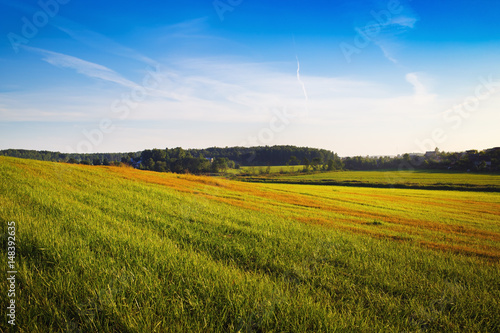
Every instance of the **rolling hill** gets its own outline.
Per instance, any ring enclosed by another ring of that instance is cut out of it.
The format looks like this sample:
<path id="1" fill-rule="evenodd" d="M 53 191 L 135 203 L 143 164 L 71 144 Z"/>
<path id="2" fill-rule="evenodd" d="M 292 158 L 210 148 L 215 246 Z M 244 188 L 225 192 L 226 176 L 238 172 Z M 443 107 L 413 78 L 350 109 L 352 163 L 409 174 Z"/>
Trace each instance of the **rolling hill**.
<path id="1" fill-rule="evenodd" d="M 16 305 L 16 325 L 20 332 L 323 332 L 348 331 L 370 332 L 469 331 L 495 331 L 500 325 L 500 197 L 499 193 L 319 186 L 312 185 L 247 183 L 212 177 L 151 172 L 122 167 L 75 165 L 0 157 L 0 210 L 3 258 L 8 258 L 8 222 L 15 221 Z M 1 331 L 9 330 L 5 320 L 0 323 Z M 2 279 L 1 290 L 8 290 L 7 281 Z M 3 304 L 9 302 L 5 291 L 1 296 Z"/>

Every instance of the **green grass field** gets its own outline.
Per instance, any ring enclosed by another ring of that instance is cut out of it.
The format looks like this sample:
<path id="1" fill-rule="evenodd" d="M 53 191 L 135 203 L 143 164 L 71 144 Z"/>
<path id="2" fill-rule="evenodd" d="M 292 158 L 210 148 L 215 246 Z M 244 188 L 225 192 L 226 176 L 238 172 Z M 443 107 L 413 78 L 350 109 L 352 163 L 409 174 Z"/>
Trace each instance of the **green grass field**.
<path id="1" fill-rule="evenodd" d="M 278 174 L 282 167 L 274 167 L 274 170 L 268 175 L 260 175 L 257 173 L 251 176 L 245 175 L 238 178 L 245 181 L 261 182 L 289 183 L 302 184 L 331 185 L 382 187 L 418 188 L 423 189 L 444 189 L 457 190 L 500 191 L 500 174 L 481 174 L 438 171 L 422 171 L 418 170 L 412 171 L 337 171 L 331 172 L 301 173 L 297 171 L 302 169 L 296 169 L 296 173 L 282 174 Z"/>
<path id="2" fill-rule="evenodd" d="M 83 166 L 0 157 L 0 209 L 3 267 L 7 264 L 7 222 L 16 222 L 16 325 L 19 332 L 448 332 L 497 332 L 500 324 L 500 193 L 251 183 L 199 176 L 153 173 L 128 168 Z M 7 281 L 2 278 L 2 304 L 7 305 Z M 1 332 L 9 332 L 5 315 L 0 324 Z"/>
<path id="3" fill-rule="evenodd" d="M 269 169 L 269 172 L 273 174 L 282 173 L 289 173 L 300 172 L 305 167 L 302 165 L 295 165 L 291 166 L 268 166 L 270 167 L 264 166 L 243 166 L 238 169 L 227 169 L 225 173 L 233 175 L 246 174 L 256 174 L 256 175 L 264 173 Z"/>

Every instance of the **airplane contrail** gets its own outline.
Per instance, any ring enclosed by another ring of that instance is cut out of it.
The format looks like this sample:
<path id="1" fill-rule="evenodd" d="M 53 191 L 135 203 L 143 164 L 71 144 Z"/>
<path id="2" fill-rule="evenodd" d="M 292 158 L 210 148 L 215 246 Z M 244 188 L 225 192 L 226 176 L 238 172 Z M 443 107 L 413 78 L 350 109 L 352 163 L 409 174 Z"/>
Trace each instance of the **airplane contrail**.
<path id="1" fill-rule="evenodd" d="M 297 79 L 302 88 L 304 94 L 305 100 L 305 110 L 307 115 L 309 113 L 308 106 L 308 96 L 306 88 L 304 82 L 301 80 L 300 75 L 300 63 L 296 49 L 295 36 L 292 34 L 293 45 L 296 57 L 297 63 Z"/>
<path id="2" fill-rule="evenodd" d="M 296 56 L 297 64 L 297 79 L 300 84 L 301 84 L 304 94 L 306 101 L 308 101 L 308 97 L 306 89 L 304 84 L 300 77 L 300 63 L 298 57 L 299 56 Z"/>

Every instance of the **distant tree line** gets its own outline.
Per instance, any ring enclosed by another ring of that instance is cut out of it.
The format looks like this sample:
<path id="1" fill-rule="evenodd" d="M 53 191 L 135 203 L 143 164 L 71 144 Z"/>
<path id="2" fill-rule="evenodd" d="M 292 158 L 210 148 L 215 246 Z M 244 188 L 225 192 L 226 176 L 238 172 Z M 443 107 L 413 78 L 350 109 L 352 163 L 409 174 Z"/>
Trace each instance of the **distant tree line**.
<path id="1" fill-rule="evenodd" d="M 496 172 L 500 171 L 500 148 L 494 148 L 481 151 L 471 150 L 464 152 L 442 152 L 436 149 L 425 154 L 405 154 L 394 157 L 384 156 L 377 157 L 359 156 L 341 158 L 334 152 L 322 149 L 290 146 L 260 146 L 247 148 L 243 147 L 236 147 L 197 149 L 191 149 L 173 148 L 145 150 L 141 152 L 80 154 L 45 151 L 10 149 L 0 151 L 0 155 L 38 160 L 95 165 L 110 165 L 127 164 L 139 169 L 163 172 L 188 173 L 198 174 L 203 173 L 216 173 L 225 171 L 229 168 L 238 168 L 242 166 L 260 166 L 303 165 L 303 171 L 362 170 L 375 170 L 390 169 L 409 170 L 422 169 L 472 171 L 476 172 L 491 171 Z"/>
<path id="2" fill-rule="evenodd" d="M 332 152 L 323 149 L 289 146 L 264 146 L 247 148 L 243 147 L 192 149 L 173 148 L 145 150 L 141 152 L 80 154 L 45 151 L 10 149 L 0 151 L 0 155 L 38 160 L 95 165 L 128 164 L 138 169 L 167 172 L 183 173 L 187 172 L 196 174 L 203 173 L 215 173 L 224 171 L 229 168 L 238 168 L 242 166 L 252 166 L 291 165 L 305 164 L 312 169 L 319 169 L 320 165 L 330 165 L 332 171 L 336 165 L 340 170 L 340 158 Z M 337 161 L 327 164 L 331 160 Z"/>
<path id="3" fill-rule="evenodd" d="M 270 147 L 267 146 L 263 147 L 255 147 L 247 148 L 243 147 L 196 149 L 189 149 L 185 150 L 179 147 L 177 148 L 161 150 L 161 149 L 144 150 L 137 156 L 133 157 L 127 162 L 133 166 L 140 169 L 157 171 L 162 172 L 169 172 L 182 173 L 187 172 L 196 174 L 203 173 L 216 173 L 225 171 L 229 168 L 237 168 L 244 166 L 298 165 L 302 163 L 312 167 L 310 168 L 319 170 L 319 166 L 328 164 L 326 162 L 332 160 L 337 160 L 337 164 L 340 165 L 340 158 L 335 154 L 326 150 L 310 148 L 289 146 L 276 146 Z M 331 161 L 330 165 L 333 171 L 335 163 Z"/>
<path id="4" fill-rule="evenodd" d="M 179 147 L 172 149 L 160 149 L 144 150 L 137 156 L 132 158 L 128 161 L 122 161 L 129 164 L 130 164 L 136 168 L 160 172 L 189 173 L 197 174 L 204 173 L 216 173 L 224 171 L 230 167 L 234 167 L 234 161 L 232 164 L 226 157 L 219 157 L 214 159 L 201 156 L 194 157 L 191 153 Z"/>
<path id="5" fill-rule="evenodd" d="M 441 152 L 437 147 L 434 151 L 430 151 L 423 154 L 406 154 L 395 157 L 389 157 L 385 156 L 381 157 L 365 157 L 359 156 L 351 157 L 347 157 L 342 160 L 344 168 L 350 170 L 375 170 L 388 169 L 411 170 L 451 170 L 481 172 L 496 172 L 500 171 L 500 148 L 494 148 L 481 151 L 473 150 L 469 150 L 465 152 Z"/>
<path id="6" fill-rule="evenodd" d="M 286 165 L 294 155 L 297 162 L 296 164 L 300 164 L 305 159 L 311 161 L 316 158 L 323 162 L 334 158 L 335 154 L 328 150 L 304 147 L 300 147 L 285 145 L 280 146 L 262 146 L 246 148 L 247 147 L 234 147 L 218 148 L 216 147 L 204 149 L 190 149 L 186 151 L 195 157 L 203 156 L 215 158 L 224 157 L 232 161 L 241 166 L 275 166 Z"/>
<path id="7" fill-rule="evenodd" d="M 66 153 L 47 151 L 27 150 L 17 149 L 0 150 L 0 156 L 6 156 L 29 159 L 45 161 L 62 162 L 79 164 L 98 165 L 107 165 L 119 163 L 123 157 L 128 157 L 130 153 L 92 153 L 88 154 Z"/>

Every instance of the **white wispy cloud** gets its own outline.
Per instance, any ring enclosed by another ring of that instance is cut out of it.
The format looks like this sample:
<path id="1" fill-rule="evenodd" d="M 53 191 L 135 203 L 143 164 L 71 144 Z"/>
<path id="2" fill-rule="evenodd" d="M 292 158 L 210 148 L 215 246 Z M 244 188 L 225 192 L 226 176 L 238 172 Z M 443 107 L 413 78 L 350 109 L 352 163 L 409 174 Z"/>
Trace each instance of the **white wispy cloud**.
<path id="1" fill-rule="evenodd" d="M 414 100 L 416 104 L 420 105 L 428 103 L 434 101 L 437 96 L 434 94 L 429 93 L 427 87 L 421 82 L 420 75 L 422 74 L 413 72 L 409 73 L 405 76 L 406 81 L 412 85 L 414 89 Z"/>
<path id="2" fill-rule="evenodd" d="M 388 47 L 383 44 L 384 43 L 380 41 L 376 41 L 375 44 L 380 48 L 384 55 L 384 57 L 395 64 L 398 64 L 398 60 L 394 57 L 393 56 L 391 52 L 389 51 Z"/>
<path id="3" fill-rule="evenodd" d="M 82 25 L 59 15 L 53 19 L 52 25 L 73 39 L 83 44 L 99 51 L 142 62 L 150 66 L 156 66 L 157 62 L 149 57 L 142 54 L 131 48 L 124 46 L 109 38 L 97 32 L 93 31 Z"/>
<path id="4" fill-rule="evenodd" d="M 408 73 L 406 76 L 406 80 L 411 84 L 413 85 L 415 93 L 415 95 L 420 96 L 418 95 L 423 95 L 427 94 L 427 90 L 423 84 L 420 81 L 418 77 L 417 73 Z"/>
<path id="5" fill-rule="evenodd" d="M 133 90 L 140 89 L 146 96 L 153 97 L 159 97 L 171 100 L 177 100 L 180 96 L 172 89 L 160 89 L 154 88 L 143 89 L 142 82 L 136 83 L 127 79 L 123 76 L 115 71 L 105 66 L 91 62 L 72 56 L 47 50 L 26 46 L 22 46 L 27 50 L 39 54 L 43 56 L 42 60 L 54 66 L 61 68 L 68 68 L 74 70 L 78 73 L 87 77 L 114 83 L 122 87 L 127 88 L 129 95 Z M 170 71 L 158 72 L 159 67 L 158 62 L 154 70 L 156 76 L 155 80 L 167 82 L 172 86 L 174 81 L 171 79 L 175 77 Z M 147 72 L 142 78 L 148 77 Z"/>
<path id="6" fill-rule="evenodd" d="M 390 23 L 390 24 L 394 25 L 398 25 L 403 27 L 407 27 L 411 29 L 413 29 L 414 28 L 416 23 L 418 20 L 418 18 L 416 17 L 400 16 L 398 16 L 393 18 L 392 19 Z"/>
<path id="7" fill-rule="evenodd" d="M 214 122 L 254 123 L 265 122 L 271 115 L 271 109 L 278 107 L 285 107 L 296 110 L 304 110 L 304 97 L 307 97 L 308 116 L 296 120 L 301 122 L 330 121 L 363 115 L 363 119 L 368 119 L 366 114 L 372 114 L 382 117 L 401 113 L 401 106 L 405 104 L 404 113 L 410 117 L 421 112 L 413 107 L 416 96 L 421 100 L 430 96 L 419 80 L 417 73 L 410 73 L 405 79 L 415 87 L 415 94 L 392 96 L 389 88 L 379 83 L 338 77 L 307 76 L 308 90 L 304 91 L 305 85 L 296 83 L 305 79 L 300 74 L 300 64 L 288 63 L 290 70 L 296 65 L 297 73 L 276 70 L 272 64 L 251 63 L 225 59 L 181 59 L 180 60 L 162 65 L 169 70 L 157 74 L 166 78 L 156 90 L 152 92 L 132 110 L 128 119 L 165 121 L 179 119 Z M 71 91 L 61 93 L 59 87 L 46 87 L 51 91 L 46 91 L 37 96 L 6 95 L 0 96 L 0 102 L 12 111 L 6 117 L 10 119 L 53 120 L 89 120 L 115 116 L 110 110 L 110 105 L 115 101 L 120 99 L 124 91 L 122 87 L 136 87 L 135 83 L 127 80 L 108 68 L 73 57 L 39 49 L 47 61 L 57 67 L 70 68 L 85 76 L 120 84 L 120 86 L 100 92 L 93 90 L 88 92 L 93 96 L 92 101 L 78 95 L 71 100 Z M 57 100 L 45 100 L 40 97 L 44 94 L 58 96 Z M 37 100 L 39 105 L 28 105 L 22 100 Z"/>
<path id="8" fill-rule="evenodd" d="M 91 62 L 72 56 L 43 49 L 26 46 L 24 46 L 25 49 L 32 52 L 40 54 L 43 56 L 43 61 L 60 68 L 69 68 L 74 70 L 79 73 L 89 77 L 111 82 L 130 88 L 135 88 L 137 84 L 123 77 L 114 71 L 104 66 Z"/>
<path id="9" fill-rule="evenodd" d="M 332 99 L 341 96 L 355 96 L 359 89 L 366 88 L 364 83 L 347 79 L 335 78 L 307 77 L 308 82 L 311 86 L 311 92 L 304 90 L 304 86 L 296 84 L 298 79 L 303 80 L 298 66 L 299 76 L 291 71 L 284 72 L 273 69 L 273 64 L 250 63 L 226 59 L 182 59 L 162 65 L 165 70 L 156 74 L 165 78 L 157 89 L 149 93 L 130 114 L 129 119 L 140 120 L 153 120 L 186 119 L 211 122 L 215 121 L 244 123 L 261 122 L 269 118 L 271 109 L 277 107 L 287 107 L 291 109 L 304 109 L 304 97 L 311 99 L 310 92 L 314 96 L 317 116 L 331 108 L 327 105 L 340 105 Z M 84 76 L 119 84 L 118 87 L 109 86 L 106 90 L 98 91 L 92 87 L 86 88 L 84 97 L 81 88 L 71 92 L 69 87 L 63 91 L 58 86 L 48 87 L 41 93 L 35 96 L 20 92 L 0 95 L 0 102 L 12 111 L 3 119 L 18 120 L 85 120 L 114 116 L 110 111 L 110 105 L 130 90 L 122 87 L 133 88 L 136 84 L 127 80 L 107 67 L 74 57 L 40 49 L 30 50 L 41 54 L 48 63 L 61 68 L 69 68 Z M 58 96 L 55 100 L 43 99 L 43 95 Z M 293 69 L 294 63 L 289 63 L 288 68 Z M 22 101 L 35 101 L 28 104 Z M 91 100 L 87 98 L 89 95 L 93 96 Z"/>
<path id="10" fill-rule="evenodd" d="M 351 136 L 363 129 L 364 133 L 376 130 L 365 128 L 375 123 L 391 124 L 392 128 L 405 128 L 402 118 L 421 120 L 421 110 L 414 98 L 428 95 L 418 73 L 410 73 L 405 79 L 415 87 L 414 94 L 392 95 L 391 88 L 379 83 L 341 77 L 327 77 L 304 75 L 299 59 L 285 63 L 256 63 L 245 61 L 240 58 L 190 58 L 181 57 L 161 61 L 157 75 L 163 78 L 159 86 L 132 110 L 125 121 L 140 124 L 146 122 L 158 124 L 169 124 L 173 122 L 184 122 L 209 124 L 225 124 L 240 131 L 241 137 L 235 129 L 235 144 L 246 137 L 242 129 L 252 125 L 257 129 L 267 125 L 273 116 L 272 109 L 285 107 L 290 110 L 304 110 L 304 97 L 307 102 L 307 115 L 293 119 L 293 124 L 302 128 L 315 128 L 309 135 L 338 129 L 337 137 L 341 134 Z M 112 83 L 102 92 L 92 91 L 92 102 L 83 96 L 70 101 L 65 95 L 56 101 L 43 100 L 40 96 L 12 95 L 10 101 L 0 98 L 2 119 L 13 121 L 59 121 L 98 122 L 103 118 L 118 118 L 110 109 L 110 105 L 138 85 L 119 73 L 105 66 L 72 56 L 42 49 L 28 48 L 32 52 L 42 55 L 43 60 L 59 68 L 70 69 L 83 76 Z M 60 87 L 48 87 L 47 95 L 61 96 Z M 38 101 L 28 105 L 23 100 Z M 165 134 L 165 139 L 173 137 Z M 432 110 L 432 105 L 425 107 Z"/>
<path id="11" fill-rule="evenodd" d="M 381 8 L 387 13 L 382 15 L 383 19 L 377 18 L 375 25 L 362 27 L 355 27 L 356 32 L 361 35 L 367 36 L 374 44 L 378 46 L 383 53 L 384 57 L 395 64 L 399 63 L 394 53 L 394 50 L 401 41 L 401 36 L 411 30 L 415 29 L 416 25 L 419 20 L 419 16 L 414 12 L 408 1 L 404 1 L 400 4 L 401 8 L 401 12 L 393 15 L 386 11 L 387 3 L 380 3 Z M 371 11 L 372 15 L 376 14 L 378 11 Z M 374 19 L 373 15 L 370 19 Z"/>

